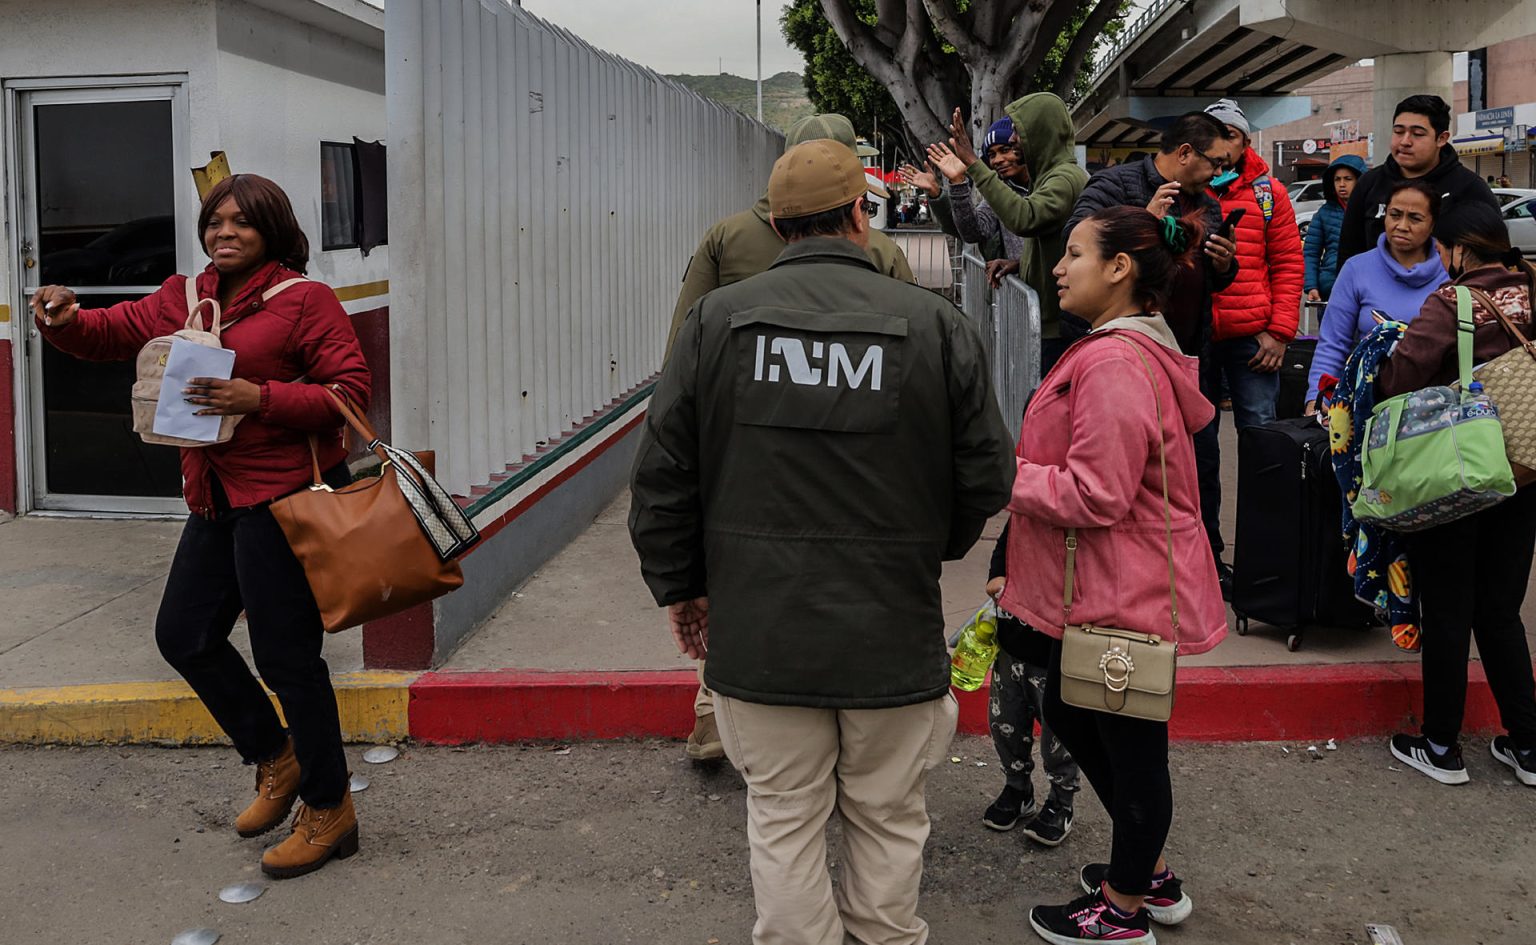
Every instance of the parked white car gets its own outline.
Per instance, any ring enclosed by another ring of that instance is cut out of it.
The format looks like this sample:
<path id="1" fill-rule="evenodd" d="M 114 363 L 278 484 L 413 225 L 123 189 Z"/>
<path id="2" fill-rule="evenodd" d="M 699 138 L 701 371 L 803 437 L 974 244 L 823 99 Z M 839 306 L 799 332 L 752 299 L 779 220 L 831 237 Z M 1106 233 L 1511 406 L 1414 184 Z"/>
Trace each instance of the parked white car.
<path id="1" fill-rule="evenodd" d="M 1512 245 L 1521 251 L 1527 258 L 1536 257 L 1536 193 L 1513 201 L 1504 208 L 1504 216 Z"/>
<path id="2" fill-rule="evenodd" d="M 1311 214 L 1321 207 L 1324 201 L 1323 180 L 1308 180 L 1295 183 L 1287 188 L 1299 222 L 1304 212 L 1310 220 Z"/>
<path id="3" fill-rule="evenodd" d="M 1507 206 L 1520 199 L 1536 196 L 1536 189 L 1516 188 L 1492 188 L 1493 193 L 1501 206 Z"/>

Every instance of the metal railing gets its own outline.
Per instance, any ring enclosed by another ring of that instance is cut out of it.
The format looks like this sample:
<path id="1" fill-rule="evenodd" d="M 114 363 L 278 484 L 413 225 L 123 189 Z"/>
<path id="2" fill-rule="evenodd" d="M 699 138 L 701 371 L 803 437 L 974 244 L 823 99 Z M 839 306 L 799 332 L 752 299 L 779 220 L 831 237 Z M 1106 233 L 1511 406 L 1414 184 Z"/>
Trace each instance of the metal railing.
<path id="1" fill-rule="evenodd" d="M 461 496 L 527 457 L 633 390 L 658 370 L 680 280 L 702 233 L 716 220 L 753 205 L 782 149 L 782 137 L 762 124 L 536 18 L 508 0 L 391 0 L 385 7 L 391 239 L 391 435 L 408 448 L 436 450 L 440 482 Z"/>
<path id="2" fill-rule="evenodd" d="M 1014 438 L 1018 438 L 1028 396 L 1039 385 L 1042 335 L 1041 312 L 1037 293 L 1020 279 L 1009 275 L 995 291 L 988 284 L 985 262 L 974 247 L 967 247 L 961 257 L 961 308 L 979 327 L 988 356 L 995 393 L 1005 420 Z"/>
<path id="3" fill-rule="evenodd" d="M 1149 26 L 1164 14 L 1166 10 L 1181 0 L 1155 0 L 1129 25 L 1124 28 L 1112 44 L 1096 52 L 1097 65 L 1090 77 L 1089 88 L 1096 86 L 1101 78 L 1115 65 L 1119 56 L 1140 39 Z"/>

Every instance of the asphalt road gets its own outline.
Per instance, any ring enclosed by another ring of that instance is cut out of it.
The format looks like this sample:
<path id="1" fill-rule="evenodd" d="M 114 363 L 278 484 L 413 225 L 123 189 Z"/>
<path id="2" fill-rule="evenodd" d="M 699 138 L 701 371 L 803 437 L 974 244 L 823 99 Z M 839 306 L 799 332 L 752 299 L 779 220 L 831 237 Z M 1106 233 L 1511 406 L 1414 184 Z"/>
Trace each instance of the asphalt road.
<path id="1" fill-rule="evenodd" d="M 355 770 L 373 782 L 357 799 L 362 823 L 362 853 L 306 878 L 273 884 L 252 904 L 225 905 L 216 896 L 224 885 L 261 879 L 256 862 L 268 839 L 241 841 L 231 825 L 253 779 L 227 749 L 0 749 L 0 941 L 9 945 L 156 945 L 191 927 L 209 926 L 222 932 L 221 945 L 468 945 L 472 943 L 664 943 L 732 945 L 749 942 L 752 913 L 741 782 L 728 767 L 701 771 L 682 761 L 678 742 L 627 742 L 458 749 L 409 748 L 391 765 L 369 766 L 349 747 Z M 1473 784 L 1449 789 L 1398 767 L 1379 743 L 1345 743 L 1313 760 L 1303 745 L 1184 746 L 1174 749 L 1176 819 L 1168 853 L 1197 906 L 1185 926 L 1158 933 L 1163 945 L 1270 945 L 1366 942 L 1366 922 L 1391 923 L 1409 945 L 1531 942 L 1536 846 L 1530 843 L 1536 790 L 1517 786 L 1479 740 L 1467 746 Z M 1031 904 L 1069 899 L 1079 863 L 1105 857 L 1109 840 L 1105 814 L 1093 798 L 1081 799 L 1077 829 L 1062 848 L 1048 852 L 1020 835 L 985 831 L 979 817 L 1001 782 L 989 741 L 963 737 L 929 783 L 933 820 L 922 906 L 937 945 L 1035 942 L 1024 918 Z"/>

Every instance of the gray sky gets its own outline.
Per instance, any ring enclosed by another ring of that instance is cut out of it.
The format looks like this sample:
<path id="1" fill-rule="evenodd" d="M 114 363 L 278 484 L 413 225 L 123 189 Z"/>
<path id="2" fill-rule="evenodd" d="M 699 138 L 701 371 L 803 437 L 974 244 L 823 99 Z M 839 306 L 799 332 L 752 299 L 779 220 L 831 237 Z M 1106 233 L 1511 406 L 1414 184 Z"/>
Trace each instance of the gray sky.
<path id="1" fill-rule="evenodd" d="M 755 40 L 755 0 L 522 0 L 526 10 L 575 33 L 594 45 L 666 74 L 716 74 L 723 59 L 723 71 L 748 78 L 756 75 Z M 784 41 L 777 23 L 783 0 L 762 0 L 763 78 L 785 71 L 803 72 L 803 58 Z"/>

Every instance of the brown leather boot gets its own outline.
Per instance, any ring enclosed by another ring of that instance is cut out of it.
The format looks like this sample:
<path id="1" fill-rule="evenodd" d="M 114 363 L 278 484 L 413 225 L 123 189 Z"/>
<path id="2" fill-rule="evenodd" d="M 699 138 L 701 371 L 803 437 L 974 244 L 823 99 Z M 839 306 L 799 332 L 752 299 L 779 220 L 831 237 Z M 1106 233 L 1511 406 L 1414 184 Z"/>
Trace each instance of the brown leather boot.
<path id="1" fill-rule="evenodd" d="M 318 870 L 333 857 L 344 859 L 358 852 L 358 823 L 352 799 L 349 792 L 341 804 L 331 809 L 314 808 L 301 802 L 294 821 L 292 833 L 286 840 L 265 852 L 261 865 L 263 873 L 275 879 L 293 878 Z"/>
<path id="2" fill-rule="evenodd" d="M 236 826 L 239 837 L 249 838 L 262 835 L 282 823 L 289 813 L 297 798 L 297 791 L 300 779 L 300 770 L 290 739 L 280 755 L 272 760 L 258 763 L 256 775 L 256 799 L 237 817 Z"/>

